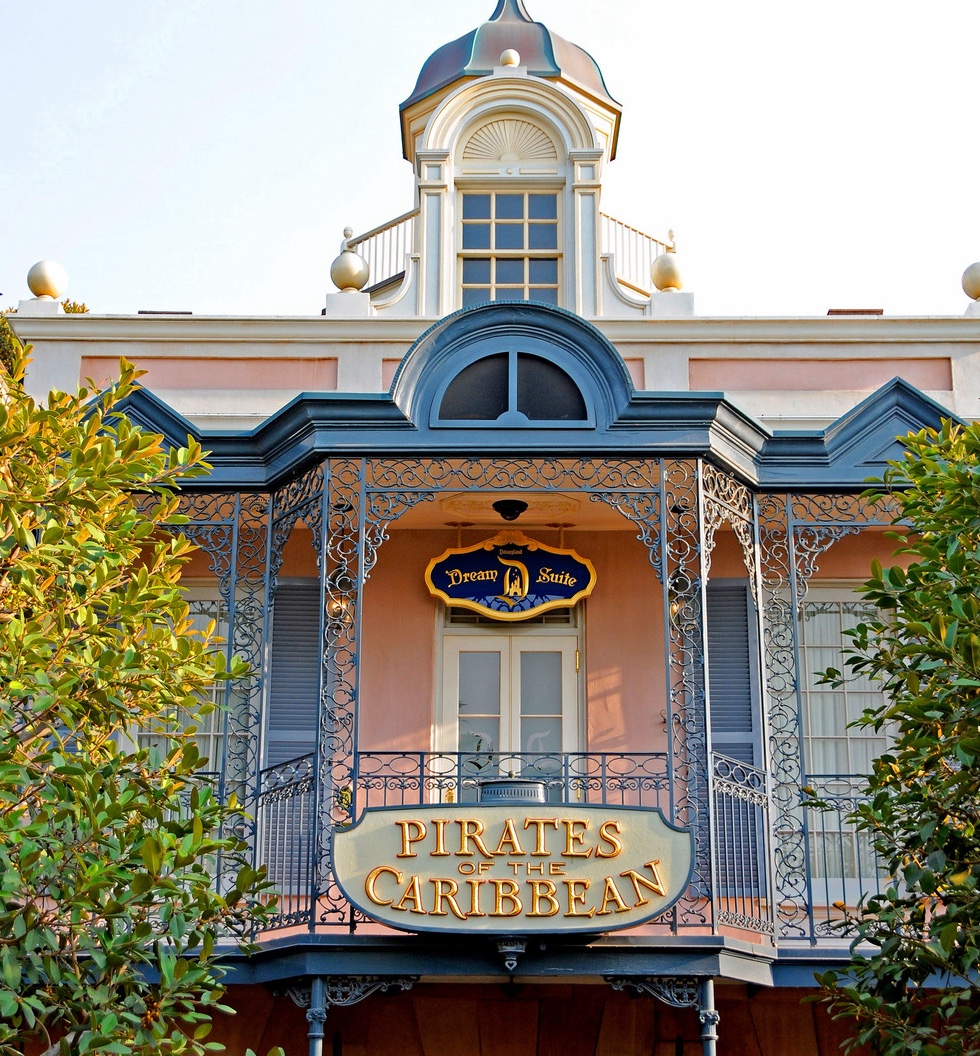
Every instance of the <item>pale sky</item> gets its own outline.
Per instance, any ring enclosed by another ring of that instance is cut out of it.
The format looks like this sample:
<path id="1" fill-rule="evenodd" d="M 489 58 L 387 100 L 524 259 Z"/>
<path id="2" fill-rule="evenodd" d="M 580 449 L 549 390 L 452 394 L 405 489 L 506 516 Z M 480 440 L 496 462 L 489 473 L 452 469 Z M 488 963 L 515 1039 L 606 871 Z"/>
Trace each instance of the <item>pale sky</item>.
<path id="1" fill-rule="evenodd" d="M 412 172 L 401 156 L 398 110 L 429 53 L 490 17 L 492 0 L 1 0 L 3 159 L 0 169 L 0 308 L 29 296 L 25 273 L 37 259 L 57 259 L 70 275 L 67 295 L 102 313 L 189 309 L 196 314 L 319 315 L 344 225 L 363 232 L 412 208 Z M 959 277 L 980 255 L 978 80 L 980 0 L 835 0 L 806 4 L 784 0 L 525 0 L 531 16 L 593 54 L 623 112 L 618 159 L 605 169 L 602 209 L 658 238 L 675 229 L 685 281 L 699 315 L 824 315 L 829 307 L 883 308 L 887 315 L 962 315 L 967 305 Z"/>

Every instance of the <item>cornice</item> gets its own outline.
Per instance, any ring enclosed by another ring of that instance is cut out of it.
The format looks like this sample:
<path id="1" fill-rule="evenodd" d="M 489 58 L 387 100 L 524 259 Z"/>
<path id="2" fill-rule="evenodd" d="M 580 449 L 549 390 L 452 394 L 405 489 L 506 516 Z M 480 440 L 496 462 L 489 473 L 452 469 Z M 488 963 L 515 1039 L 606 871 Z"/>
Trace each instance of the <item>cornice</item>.
<path id="1" fill-rule="evenodd" d="M 298 345 L 340 342 L 389 342 L 408 347 L 435 319 L 401 318 L 341 319 L 316 316 L 261 316 L 96 315 L 89 313 L 52 316 L 23 316 L 16 314 L 8 317 L 18 337 L 25 341 L 56 341 L 141 342 L 191 344 L 203 342 L 240 343 L 244 345 L 281 344 L 285 342 Z"/>
<path id="2" fill-rule="evenodd" d="M 216 341 L 257 345 L 264 343 L 314 344 L 352 341 L 410 344 L 438 320 L 434 317 L 393 318 L 383 317 L 343 319 L 319 316 L 95 315 L 90 313 L 83 315 L 32 316 L 15 314 L 8 318 L 20 338 L 29 341 L 52 340 L 191 343 Z M 782 347 L 780 355 L 793 355 L 792 344 L 836 345 L 961 343 L 980 344 L 980 316 L 934 316 L 696 317 L 682 318 L 591 319 L 587 320 L 619 347 L 655 343 L 733 346 L 770 344 Z"/>

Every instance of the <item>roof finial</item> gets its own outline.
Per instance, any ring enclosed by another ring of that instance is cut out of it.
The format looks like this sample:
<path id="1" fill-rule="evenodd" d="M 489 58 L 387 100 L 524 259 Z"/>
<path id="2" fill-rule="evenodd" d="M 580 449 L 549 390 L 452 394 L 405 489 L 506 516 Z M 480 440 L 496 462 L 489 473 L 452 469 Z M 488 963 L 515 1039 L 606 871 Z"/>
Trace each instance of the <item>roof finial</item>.
<path id="1" fill-rule="evenodd" d="M 498 0 L 496 7 L 488 21 L 521 21 L 530 23 L 534 21 L 525 8 L 522 0 Z"/>

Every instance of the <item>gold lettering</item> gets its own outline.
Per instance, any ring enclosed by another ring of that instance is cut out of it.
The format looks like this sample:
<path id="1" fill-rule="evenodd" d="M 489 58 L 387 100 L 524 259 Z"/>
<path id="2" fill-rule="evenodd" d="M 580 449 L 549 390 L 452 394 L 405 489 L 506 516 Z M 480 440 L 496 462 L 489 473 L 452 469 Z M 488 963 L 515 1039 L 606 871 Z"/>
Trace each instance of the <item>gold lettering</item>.
<path id="1" fill-rule="evenodd" d="M 480 889 L 487 881 L 475 878 L 469 879 L 465 882 L 471 887 L 471 907 L 468 915 L 475 917 L 484 917 L 487 915 L 481 910 L 480 903 Z"/>
<path id="2" fill-rule="evenodd" d="M 401 850 L 397 856 L 401 858 L 416 857 L 416 852 L 412 849 L 412 845 L 424 839 L 427 831 L 424 822 L 416 820 L 394 822 L 402 830 L 401 841 Z M 414 835 L 409 836 L 409 827 L 413 827 Z"/>
<path id="3" fill-rule="evenodd" d="M 532 875 L 543 876 L 545 863 L 526 863 L 526 875 L 530 876 Z"/>
<path id="4" fill-rule="evenodd" d="M 459 569 L 445 569 L 448 580 L 448 586 L 452 587 L 471 582 L 496 582 L 498 575 L 498 571 L 491 569 L 472 572 L 466 572 Z"/>
<path id="5" fill-rule="evenodd" d="M 409 908 L 405 903 L 409 901 L 412 905 L 411 912 L 424 915 L 427 913 L 422 906 L 421 877 L 418 875 L 412 875 L 408 886 L 399 901 L 393 905 L 393 909 L 405 911 Z"/>
<path id="6" fill-rule="evenodd" d="M 653 872 L 653 881 L 648 880 L 633 869 L 620 873 L 621 877 L 629 879 L 632 883 L 635 891 L 637 900 L 634 907 L 648 904 L 651 900 L 643 896 L 641 885 L 656 894 L 662 896 L 666 896 L 666 890 L 657 866 L 661 863 L 658 858 L 643 864 Z"/>
<path id="7" fill-rule="evenodd" d="M 394 900 L 381 898 L 377 893 L 376 885 L 379 877 L 384 873 L 388 873 L 394 876 L 396 884 L 400 885 L 403 877 L 402 873 L 390 866 L 377 866 L 368 875 L 365 881 L 365 892 L 370 901 L 377 905 L 391 905 Z"/>
<path id="8" fill-rule="evenodd" d="M 615 903 L 617 913 L 628 912 L 631 907 L 627 904 L 611 876 L 604 877 L 604 890 L 601 905 L 598 911 L 598 915 L 604 915 L 608 913 L 607 905 L 611 902 Z"/>
<path id="9" fill-rule="evenodd" d="M 570 586 L 574 586 L 578 580 L 567 571 L 555 572 L 549 567 L 542 567 L 539 572 L 536 582 Z"/>
<path id="10" fill-rule="evenodd" d="M 519 888 L 517 882 L 511 879 L 497 879 L 491 878 L 489 882 L 494 885 L 495 891 L 494 909 L 490 916 L 501 917 L 510 917 L 520 915 L 523 909 L 523 904 L 518 895 Z M 509 908 L 505 911 L 504 906 L 506 901 Z"/>
<path id="11" fill-rule="evenodd" d="M 515 830 L 515 821 L 511 818 L 507 818 L 504 823 L 503 829 L 494 854 L 499 855 L 509 854 L 510 855 L 524 855 L 525 853 L 519 842 L 517 834 Z M 505 845 L 509 845 L 511 850 L 508 851 L 504 850 Z"/>
<path id="12" fill-rule="evenodd" d="M 445 826 L 449 823 L 449 819 L 431 819 L 435 830 L 435 848 L 430 852 L 430 856 L 448 856 L 450 852 L 445 849 Z"/>
<path id="13" fill-rule="evenodd" d="M 455 880 L 447 878 L 435 878 L 430 880 L 434 887 L 434 893 L 432 915 L 448 915 L 446 910 L 442 908 L 444 900 L 449 906 L 451 911 L 458 919 L 465 920 L 466 916 L 460 909 L 455 897 L 459 889 L 459 885 Z"/>
<path id="14" fill-rule="evenodd" d="M 549 865 L 549 875 L 556 876 L 560 876 L 564 875 L 566 863 L 562 861 L 553 861 L 548 863 Z"/>
<path id="15" fill-rule="evenodd" d="M 460 848 L 457 854 L 461 856 L 466 855 L 471 855 L 475 853 L 469 849 L 469 843 L 471 839 L 481 854 L 488 859 L 493 857 L 483 841 L 482 836 L 484 832 L 484 825 L 479 819 L 461 819 L 456 822 L 460 828 Z"/>
<path id="16" fill-rule="evenodd" d="M 524 828 L 535 827 L 536 831 L 536 837 L 535 850 L 531 852 L 532 855 L 543 856 L 548 856 L 550 853 L 547 848 L 546 843 L 546 836 L 544 830 L 545 826 L 549 826 L 553 828 L 557 831 L 558 827 L 558 820 L 554 818 L 550 819 L 544 818 L 527 818 L 524 824 Z"/>
<path id="17" fill-rule="evenodd" d="M 556 896 L 556 886 L 554 882 L 547 880 L 529 880 L 528 883 L 532 890 L 531 908 L 526 916 L 533 917 L 550 917 L 555 915 L 561 910 Z M 547 910 L 541 910 L 541 902 L 545 902 L 549 905 Z"/>
<path id="18" fill-rule="evenodd" d="M 570 917 L 586 917 L 591 918 L 595 912 L 594 907 L 585 912 L 578 912 L 576 907 L 585 907 L 587 894 L 590 884 L 589 879 L 574 879 L 572 880 L 562 880 L 567 889 L 568 910 L 563 916 Z"/>
<path id="19" fill-rule="evenodd" d="M 621 823 L 617 821 L 607 820 L 599 828 L 599 838 L 609 844 L 611 849 L 607 851 L 600 847 L 595 847 L 595 858 L 612 858 L 617 856 L 623 851 L 623 843 L 617 836 L 611 833 L 621 834 Z"/>
<path id="20" fill-rule="evenodd" d="M 582 849 L 576 849 L 584 845 L 584 833 L 590 823 L 586 820 L 577 820 L 563 819 L 562 823 L 566 828 L 566 843 L 564 854 L 568 857 L 589 857 L 592 853 L 592 848 Z M 576 827 L 582 827 L 578 831 Z"/>

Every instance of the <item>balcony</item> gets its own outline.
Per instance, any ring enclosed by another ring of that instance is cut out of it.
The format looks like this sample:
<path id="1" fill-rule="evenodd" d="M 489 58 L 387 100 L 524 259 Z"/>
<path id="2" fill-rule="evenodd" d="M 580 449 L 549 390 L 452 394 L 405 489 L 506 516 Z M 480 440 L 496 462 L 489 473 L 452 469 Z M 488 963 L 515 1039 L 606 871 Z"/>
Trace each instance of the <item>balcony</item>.
<path id="1" fill-rule="evenodd" d="M 272 929 L 356 930 L 368 923 L 339 897 L 329 870 L 329 830 L 332 825 L 347 825 L 367 808 L 476 802 L 481 782 L 516 775 L 542 783 L 546 800 L 553 804 L 657 808 L 670 818 L 671 785 L 668 756 L 660 753 L 526 753 L 497 758 L 483 754 L 420 752 L 359 752 L 352 784 L 327 790 L 322 811 L 316 811 L 318 782 L 312 754 L 263 771 L 257 809 L 260 856 L 282 898 Z M 798 814 L 805 850 L 797 875 L 785 876 L 786 864 L 772 851 L 782 834 L 770 832 L 770 798 L 766 773 L 759 769 L 715 753 L 711 787 L 711 819 L 707 830 L 696 820 L 693 827 L 710 863 L 697 871 L 684 901 L 702 910 L 687 914 L 677 907 L 650 926 L 654 935 L 701 931 L 750 936 L 767 943 L 841 941 L 835 924 L 842 918 L 842 905 L 855 906 L 862 894 L 877 889 L 885 875 L 865 834 L 859 834 L 846 818 L 858 801 L 861 778 L 854 775 L 824 775 L 809 778 L 831 809 L 822 812 L 801 803 Z M 785 895 L 772 895 L 787 888 L 801 891 L 793 906 L 798 923 L 784 929 Z"/>

